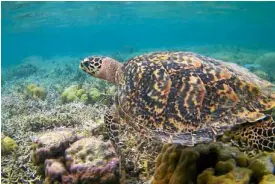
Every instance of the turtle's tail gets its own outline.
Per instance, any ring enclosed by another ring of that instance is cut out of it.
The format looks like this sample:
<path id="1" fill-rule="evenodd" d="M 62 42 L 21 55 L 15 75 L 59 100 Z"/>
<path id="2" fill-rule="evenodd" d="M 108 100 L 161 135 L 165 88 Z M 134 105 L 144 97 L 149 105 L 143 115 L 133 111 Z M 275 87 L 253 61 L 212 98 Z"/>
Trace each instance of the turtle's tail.
<path id="1" fill-rule="evenodd" d="M 266 151 L 275 151 L 275 123 L 273 118 L 269 115 L 266 116 L 266 117 L 253 123 L 249 122 L 242 124 L 239 125 L 235 127 L 229 132 L 228 131 L 229 136 L 234 143 L 235 143 L 241 148 L 248 151 L 252 149 L 256 149 Z"/>

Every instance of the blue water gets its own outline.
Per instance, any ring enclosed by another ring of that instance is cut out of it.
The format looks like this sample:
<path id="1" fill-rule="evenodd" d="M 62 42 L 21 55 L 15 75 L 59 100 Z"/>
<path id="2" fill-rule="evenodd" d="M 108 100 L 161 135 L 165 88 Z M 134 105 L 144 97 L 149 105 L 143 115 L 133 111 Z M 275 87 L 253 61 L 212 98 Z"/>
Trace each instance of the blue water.
<path id="1" fill-rule="evenodd" d="M 128 48 L 136 50 L 169 49 L 176 49 L 183 48 L 188 45 L 223 44 L 250 47 L 257 49 L 262 48 L 275 49 L 275 2 L 1 2 L 2 18 L 1 17 L 2 31 L 1 35 L 2 39 L 2 67 L 7 67 L 21 62 L 25 57 L 34 56 L 50 57 L 58 55 L 66 55 L 84 57 L 88 53 L 119 52 Z"/>

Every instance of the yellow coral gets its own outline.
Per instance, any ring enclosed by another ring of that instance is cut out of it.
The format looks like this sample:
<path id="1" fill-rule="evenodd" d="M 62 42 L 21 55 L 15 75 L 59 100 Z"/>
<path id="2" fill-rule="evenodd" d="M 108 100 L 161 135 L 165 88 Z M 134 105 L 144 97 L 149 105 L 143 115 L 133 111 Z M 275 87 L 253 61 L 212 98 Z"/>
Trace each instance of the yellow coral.
<path id="1" fill-rule="evenodd" d="M 26 89 L 28 94 L 32 97 L 36 99 L 40 99 L 44 100 L 46 97 L 46 92 L 44 88 L 43 87 L 39 87 L 35 84 L 31 84 L 27 86 Z"/>
<path id="2" fill-rule="evenodd" d="M 6 155 L 15 150 L 19 147 L 18 146 L 15 141 L 11 138 L 7 136 L 2 139 L 1 140 L 1 153 L 2 155 Z"/>
<path id="3" fill-rule="evenodd" d="M 89 102 L 90 98 L 91 99 L 95 101 L 98 100 L 98 99 L 101 95 L 98 89 L 96 88 L 91 88 L 90 92 L 88 93 L 85 89 L 81 88 L 77 85 L 72 85 L 64 90 L 64 91 L 61 95 L 61 99 L 62 103 L 69 103 L 75 101 L 81 101 L 85 103 Z"/>
<path id="4" fill-rule="evenodd" d="M 91 88 L 90 91 L 89 95 L 91 99 L 95 101 L 98 100 L 101 95 L 101 94 L 97 88 Z"/>
<path id="5" fill-rule="evenodd" d="M 259 183 L 260 184 L 275 184 L 275 175 L 271 174 L 267 174 L 269 175 L 265 175 Z"/>
<path id="6" fill-rule="evenodd" d="M 269 179 L 262 180 L 263 177 L 272 174 L 275 164 L 275 153 L 264 153 L 253 158 L 247 157 L 236 148 L 222 143 L 213 143 L 209 144 L 201 144 L 191 148 L 185 148 L 178 145 L 164 145 L 162 150 L 156 160 L 156 168 L 152 184 L 170 184 L 187 183 L 210 184 L 245 184 L 251 182 L 267 181 L 271 180 Z M 266 184 L 270 183 L 262 183 Z"/>

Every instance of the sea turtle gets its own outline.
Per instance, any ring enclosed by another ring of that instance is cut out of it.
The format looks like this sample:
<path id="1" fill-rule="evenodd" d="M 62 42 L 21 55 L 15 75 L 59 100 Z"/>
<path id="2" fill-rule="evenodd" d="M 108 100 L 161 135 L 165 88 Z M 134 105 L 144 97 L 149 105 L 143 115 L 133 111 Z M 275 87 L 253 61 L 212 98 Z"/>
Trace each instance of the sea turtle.
<path id="1" fill-rule="evenodd" d="M 275 151 L 275 123 L 267 111 L 275 107 L 275 93 L 273 84 L 258 77 L 244 68 L 232 63 L 225 62 L 190 52 L 179 52 L 154 52 L 137 56 L 124 63 L 119 62 L 112 58 L 100 56 L 93 56 L 85 58 L 79 66 L 82 70 L 95 77 L 109 81 L 117 86 L 117 94 L 115 98 L 115 103 L 105 115 L 105 121 L 110 137 L 121 152 L 131 157 L 139 152 L 143 153 L 148 156 L 161 143 L 175 143 L 190 146 L 200 143 L 215 141 L 217 137 L 229 131 L 234 141 L 240 146 L 253 147 L 257 149 L 271 151 Z M 133 148 L 126 148 L 132 144 Z"/>

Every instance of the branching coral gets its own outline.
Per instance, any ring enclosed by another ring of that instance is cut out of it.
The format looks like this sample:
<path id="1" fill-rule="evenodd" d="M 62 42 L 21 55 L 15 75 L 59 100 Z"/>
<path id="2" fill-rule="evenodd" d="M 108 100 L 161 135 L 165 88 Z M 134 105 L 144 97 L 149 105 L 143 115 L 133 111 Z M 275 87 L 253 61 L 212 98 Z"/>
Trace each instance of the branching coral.
<path id="1" fill-rule="evenodd" d="M 38 168 L 31 163 L 31 154 L 30 156 L 31 148 L 31 143 L 29 137 L 32 134 L 30 133 L 26 135 L 16 138 L 18 143 L 18 148 L 15 153 L 14 151 L 13 153 L 5 156 L 2 155 L 1 160 L 1 183 L 37 183 L 41 182 L 41 175 L 37 172 Z"/>

